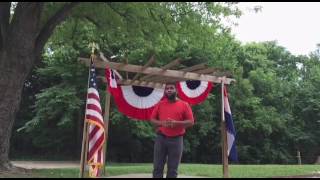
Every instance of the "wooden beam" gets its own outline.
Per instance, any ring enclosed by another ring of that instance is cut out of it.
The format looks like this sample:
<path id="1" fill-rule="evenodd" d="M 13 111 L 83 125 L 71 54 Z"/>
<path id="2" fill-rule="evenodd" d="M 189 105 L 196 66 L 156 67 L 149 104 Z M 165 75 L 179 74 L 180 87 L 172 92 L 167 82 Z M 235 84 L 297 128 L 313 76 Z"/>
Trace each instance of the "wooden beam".
<path id="1" fill-rule="evenodd" d="M 102 61 L 104 61 L 109 62 L 110 60 L 106 58 L 102 52 L 100 52 L 100 56 L 98 57 L 94 57 L 100 59 Z"/>
<path id="2" fill-rule="evenodd" d="M 180 64 L 181 60 L 181 58 L 178 58 L 174 60 L 167 64 L 162 67 L 162 69 L 166 70 L 175 66 L 179 64 Z"/>
<path id="3" fill-rule="evenodd" d="M 135 81 L 128 79 L 129 80 L 125 79 L 127 80 L 118 80 L 117 83 L 121 85 L 131 85 L 147 87 L 156 88 L 164 88 L 165 84 L 163 83 L 157 82 L 145 81 L 135 80 Z M 107 81 L 105 77 L 101 76 L 97 76 L 98 79 L 103 79 L 101 80 L 105 83 L 107 83 Z"/>
<path id="4" fill-rule="evenodd" d="M 207 69 L 202 69 L 194 71 L 193 70 L 194 73 L 207 74 L 215 72 L 218 72 L 220 70 L 216 68 L 205 68 Z"/>
<path id="5" fill-rule="evenodd" d="M 224 72 L 220 71 L 216 71 L 218 72 L 214 72 L 210 75 L 217 76 L 225 76 L 231 78 L 232 77 L 232 73 L 228 71 L 222 71 Z"/>
<path id="6" fill-rule="evenodd" d="M 190 72 L 194 72 L 202 70 L 202 69 L 207 67 L 205 63 L 200 63 L 202 64 L 199 64 L 189 67 L 182 69 L 178 70 L 180 71 L 187 72 L 189 71 Z M 158 77 L 156 77 L 153 79 L 151 80 L 154 81 L 165 82 L 169 80 L 170 82 L 175 81 L 177 81 L 169 78 L 171 77 L 156 76 Z"/>
<path id="7" fill-rule="evenodd" d="M 148 61 L 143 67 L 143 69 L 147 68 L 148 67 L 155 62 L 155 58 L 153 57 L 156 55 L 152 55 Z M 136 78 L 137 80 L 140 75 L 140 73 L 136 73 L 136 74 L 132 79 L 133 82 L 134 80 L 135 82 Z"/>
<path id="8" fill-rule="evenodd" d="M 204 63 L 200 63 L 202 64 L 199 64 L 189 67 L 182 69 L 181 69 L 178 71 L 189 72 L 187 71 L 193 72 L 197 70 L 202 70 L 200 69 L 206 68 L 206 64 Z M 155 76 L 151 79 L 152 78 L 146 80 L 153 81 L 165 82 L 170 79 L 171 83 L 172 81 L 176 81 L 171 79 L 172 77 L 156 76 Z"/>
<path id="9" fill-rule="evenodd" d="M 224 76 L 228 77 L 232 76 L 232 73 L 230 71 L 226 71 L 221 68 L 215 68 L 209 67 L 211 68 L 202 69 L 194 71 L 191 71 L 195 73 L 206 74 L 210 74 L 214 76 L 220 76 L 218 77 L 222 76 L 220 77 Z"/>
<path id="10" fill-rule="evenodd" d="M 182 81 L 191 80 L 187 78 L 181 78 L 171 77 L 157 76 L 156 78 L 148 80 L 149 81 L 157 82 L 161 83 L 174 82 L 178 81 Z"/>
<path id="11" fill-rule="evenodd" d="M 181 59 L 179 58 L 178 58 L 174 60 L 162 67 L 161 68 L 161 69 L 166 70 L 175 66 L 179 64 L 180 64 Z M 156 77 L 153 75 L 147 75 L 139 79 L 142 80 L 151 80 L 149 79 Z"/>
<path id="12" fill-rule="evenodd" d="M 189 67 L 182 69 L 180 69 L 180 71 L 189 72 L 195 71 L 196 70 L 203 69 L 207 67 L 206 63 L 202 63 Z"/>
<path id="13" fill-rule="evenodd" d="M 122 80 L 124 81 L 120 81 L 119 83 L 125 85 L 132 85 L 146 87 L 157 88 L 162 89 L 166 86 L 165 85 L 164 83 L 152 82 L 148 81 L 130 80 Z"/>
<path id="14" fill-rule="evenodd" d="M 149 80 L 161 82 L 168 82 L 183 81 L 187 80 L 189 79 L 180 78 L 174 79 L 170 77 L 157 76 L 156 78 L 152 79 L 146 79 Z M 216 68 L 204 68 L 206 69 L 201 69 L 193 71 L 191 72 L 195 73 L 202 74 L 207 74 L 215 72 L 217 72 L 218 69 Z M 211 75 L 213 75 L 212 73 Z"/>
<path id="15" fill-rule="evenodd" d="M 170 78 L 166 77 L 165 79 L 162 79 L 156 82 L 163 83 L 167 83 L 181 81 L 186 81 L 191 79 L 181 78 Z"/>
<path id="16" fill-rule="evenodd" d="M 167 70 L 163 71 L 163 69 L 155 67 L 151 67 L 143 68 L 142 66 L 134 65 L 119 63 L 111 62 L 107 62 L 95 60 L 95 67 L 98 68 L 104 68 L 108 67 L 114 69 L 122 71 L 134 72 L 139 73 L 157 75 L 164 76 L 168 77 L 181 78 L 193 80 L 197 80 L 206 81 L 217 83 L 221 83 L 222 79 L 219 77 L 214 76 L 210 75 L 200 74 L 190 72 L 186 72 L 175 70 Z M 225 84 L 229 84 L 233 81 L 235 81 L 234 79 L 226 78 L 225 83 Z M 89 59 L 87 58 L 78 58 L 81 60 L 86 60 L 86 63 L 89 64 Z"/>

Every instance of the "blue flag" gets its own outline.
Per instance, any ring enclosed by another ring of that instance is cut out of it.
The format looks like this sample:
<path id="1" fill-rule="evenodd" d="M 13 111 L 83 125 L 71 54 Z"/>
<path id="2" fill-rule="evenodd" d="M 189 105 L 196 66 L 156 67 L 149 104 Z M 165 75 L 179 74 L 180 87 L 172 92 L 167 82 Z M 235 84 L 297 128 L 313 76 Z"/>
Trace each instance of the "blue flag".
<path id="1" fill-rule="evenodd" d="M 228 152 L 228 156 L 229 160 L 236 162 L 238 161 L 238 157 L 235 142 L 236 134 L 234 126 L 230 107 L 228 99 L 227 89 L 225 86 L 224 91 L 224 111 L 226 124 L 227 138 Z"/>

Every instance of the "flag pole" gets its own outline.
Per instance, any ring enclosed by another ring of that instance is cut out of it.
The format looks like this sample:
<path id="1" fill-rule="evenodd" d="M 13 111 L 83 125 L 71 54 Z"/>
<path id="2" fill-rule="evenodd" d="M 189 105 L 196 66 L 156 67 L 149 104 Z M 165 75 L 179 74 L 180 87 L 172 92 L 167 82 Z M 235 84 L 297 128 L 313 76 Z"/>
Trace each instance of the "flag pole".
<path id="1" fill-rule="evenodd" d="M 106 153 L 107 149 L 108 135 L 108 131 L 110 111 L 110 100 L 111 96 L 109 92 L 108 91 L 108 84 L 106 87 L 106 91 L 105 108 L 104 118 L 105 130 L 105 142 L 103 148 L 103 175 L 106 176 L 106 171 L 105 169 L 106 165 L 105 161 L 106 163 Z"/>
<path id="2" fill-rule="evenodd" d="M 87 147 L 87 139 L 88 123 L 86 121 L 86 115 L 84 115 L 84 119 L 83 132 L 82 147 L 81 152 L 80 171 L 80 178 L 83 178 L 84 176 L 85 161 L 86 157 Z M 90 67 L 89 65 L 89 69 L 88 84 L 87 89 L 89 88 L 90 74 Z M 88 99 L 88 94 L 87 92 L 87 98 L 85 99 Z M 87 107 L 87 103 L 86 101 L 86 106 L 84 107 Z"/>
<path id="3" fill-rule="evenodd" d="M 80 178 L 84 178 L 85 164 L 87 158 L 88 142 L 88 123 L 86 121 L 86 115 L 84 115 L 83 135 L 82 144 L 81 154 L 80 167 L 80 175 L 79 173 Z M 93 45 L 89 44 L 89 48 L 91 45 L 92 50 L 91 48 L 92 53 L 90 57 L 91 60 L 93 60 L 94 56 L 94 51 L 95 47 L 94 43 L 91 44 Z M 88 74 L 89 74 L 88 78 L 87 91 L 89 88 L 90 78 L 90 74 L 91 64 L 90 62 L 89 69 Z M 87 92 L 86 105 L 85 107 L 87 107 L 87 104 L 88 94 Z"/>
<path id="4" fill-rule="evenodd" d="M 223 171 L 223 176 L 224 178 L 228 178 L 229 177 L 228 166 L 228 162 L 227 145 L 227 139 L 226 126 L 224 110 L 224 82 L 225 78 L 224 76 L 221 80 L 221 133 L 222 149 L 222 153 Z"/>

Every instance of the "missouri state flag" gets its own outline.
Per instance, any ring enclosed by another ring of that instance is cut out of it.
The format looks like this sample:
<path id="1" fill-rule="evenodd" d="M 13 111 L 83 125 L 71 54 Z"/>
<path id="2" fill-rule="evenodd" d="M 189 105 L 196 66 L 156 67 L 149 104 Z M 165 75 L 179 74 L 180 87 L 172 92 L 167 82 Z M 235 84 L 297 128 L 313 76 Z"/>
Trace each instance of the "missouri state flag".
<path id="1" fill-rule="evenodd" d="M 232 115 L 228 99 L 227 87 L 225 85 L 224 90 L 224 112 L 226 125 L 227 139 L 228 150 L 227 151 L 229 160 L 232 161 L 237 162 L 238 160 L 237 152 L 235 142 L 236 134 L 233 122 Z"/>

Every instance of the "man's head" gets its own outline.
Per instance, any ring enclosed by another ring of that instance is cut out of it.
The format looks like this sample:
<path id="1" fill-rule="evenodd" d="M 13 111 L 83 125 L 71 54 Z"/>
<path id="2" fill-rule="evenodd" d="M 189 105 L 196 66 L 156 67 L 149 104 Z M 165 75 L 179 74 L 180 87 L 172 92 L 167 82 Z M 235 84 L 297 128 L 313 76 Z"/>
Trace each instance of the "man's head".
<path id="1" fill-rule="evenodd" d="M 177 94 L 176 91 L 176 86 L 174 82 L 169 82 L 171 83 L 166 83 L 165 88 L 165 95 L 168 99 L 170 101 L 175 101 L 176 99 Z"/>

